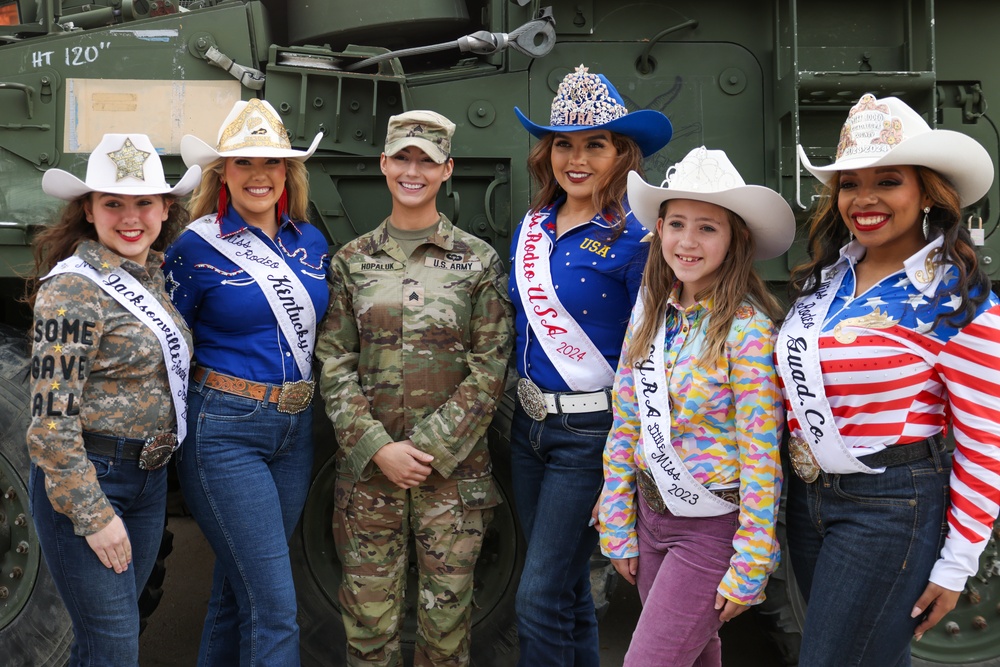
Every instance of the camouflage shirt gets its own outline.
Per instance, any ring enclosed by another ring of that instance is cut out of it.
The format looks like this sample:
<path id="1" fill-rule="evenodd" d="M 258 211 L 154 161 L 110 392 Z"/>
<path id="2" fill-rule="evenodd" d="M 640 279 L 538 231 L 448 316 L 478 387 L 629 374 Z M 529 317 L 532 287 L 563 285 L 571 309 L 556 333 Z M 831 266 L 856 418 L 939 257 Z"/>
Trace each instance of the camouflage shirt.
<path id="1" fill-rule="evenodd" d="M 76 535 L 89 535 L 106 526 L 115 514 L 100 486 L 83 446 L 81 431 L 136 438 L 174 430 L 176 421 L 162 349 L 155 334 L 94 282 L 80 275 L 65 272 L 42 282 L 34 308 L 31 408 L 32 419 L 26 436 L 31 460 L 45 473 L 47 494 L 55 510 L 71 518 Z M 161 269 L 162 254 L 151 251 L 145 268 L 121 257 L 93 240 L 82 242 L 74 255 L 104 274 L 121 266 L 149 291 L 180 326 L 190 349 L 191 336 L 181 317 L 165 293 Z"/>
<path id="2" fill-rule="evenodd" d="M 339 469 L 357 480 L 371 476 L 371 458 L 381 446 L 409 438 L 423 451 L 435 456 L 432 466 L 443 476 L 476 477 L 491 472 L 485 434 L 503 389 L 508 358 L 512 348 L 511 305 L 506 294 L 506 276 L 496 252 L 486 242 L 457 228 L 442 214 L 437 230 L 408 259 L 387 230 L 386 222 L 343 247 L 333 259 L 328 273 L 332 299 L 317 341 L 316 356 L 323 366 L 318 383 L 339 441 Z"/>

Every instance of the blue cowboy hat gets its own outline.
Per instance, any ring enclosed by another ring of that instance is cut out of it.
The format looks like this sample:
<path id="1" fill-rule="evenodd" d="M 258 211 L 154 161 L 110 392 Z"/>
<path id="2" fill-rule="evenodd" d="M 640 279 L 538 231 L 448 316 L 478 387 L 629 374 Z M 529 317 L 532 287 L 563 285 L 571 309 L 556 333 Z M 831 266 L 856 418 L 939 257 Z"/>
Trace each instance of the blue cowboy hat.
<path id="1" fill-rule="evenodd" d="M 540 138 L 552 132 L 566 133 L 586 130 L 603 129 L 629 137 L 636 142 L 645 158 L 667 145 L 672 135 L 672 126 L 668 118 L 659 111 L 649 110 L 628 111 L 620 94 L 605 76 L 591 73 L 582 64 L 566 76 L 560 84 L 552 103 L 549 126 L 533 123 L 517 106 L 514 110 L 520 122 L 531 135 Z"/>

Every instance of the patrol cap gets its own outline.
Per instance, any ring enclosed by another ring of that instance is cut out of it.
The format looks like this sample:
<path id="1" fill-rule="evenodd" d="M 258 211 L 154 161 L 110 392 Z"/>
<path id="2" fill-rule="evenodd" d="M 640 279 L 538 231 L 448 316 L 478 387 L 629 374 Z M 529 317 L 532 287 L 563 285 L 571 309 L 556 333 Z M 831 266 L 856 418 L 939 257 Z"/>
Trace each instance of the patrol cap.
<path id="1" fill-rule="evenodd" d="M 412 146 L 422 149 L 437 164 L 445 163 L 449 158 L 451 153 L 451 141 L 456 125 L 441 114 L 428 110 L 413 110 L 397 115 L 391 116 L 388 125 L 384 153 L 388 156 L 394 155 L 404 148 Z"/>

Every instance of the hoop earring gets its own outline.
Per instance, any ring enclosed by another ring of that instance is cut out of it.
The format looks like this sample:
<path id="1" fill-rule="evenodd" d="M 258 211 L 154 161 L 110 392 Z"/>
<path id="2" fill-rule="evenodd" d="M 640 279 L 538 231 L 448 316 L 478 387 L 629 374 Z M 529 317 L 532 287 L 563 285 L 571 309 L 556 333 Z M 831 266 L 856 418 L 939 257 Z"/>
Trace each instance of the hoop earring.
<path id="1" fill-rule="evenodd" d="M 928 240 L 928 235 L 930 228 L 929 220 L 928 218 L 931 208 L 928 206 L 923 208 L 924 215 L 922 225 L 923 233 L 925 240 Z"/>

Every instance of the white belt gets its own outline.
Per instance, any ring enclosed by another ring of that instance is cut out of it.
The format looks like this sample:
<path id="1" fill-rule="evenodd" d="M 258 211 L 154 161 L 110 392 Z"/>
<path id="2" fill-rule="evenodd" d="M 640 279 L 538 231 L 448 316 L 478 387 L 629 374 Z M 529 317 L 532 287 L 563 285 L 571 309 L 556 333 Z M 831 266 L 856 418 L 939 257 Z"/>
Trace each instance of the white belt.
<path id="1" fill-rule="evenodd" d="M 549 414 L 572 413 L 581 413 L 610 410 L 611 405 L 608 391 L 604 390 L 595 392 L 579 394 L 575 393 L 542 393 Z"/>
<path id="2" fill-rule="evenodd" d="M 603 390 L 586 393 L 544 393 L 528 379 L 522 378 L 518 385 L 518 396 L 527 414 L 537 421 L 542 421 L 547 414 L 560 414 L 581 413 L 609 411 L 611 407 L 610 390 Z"/>

